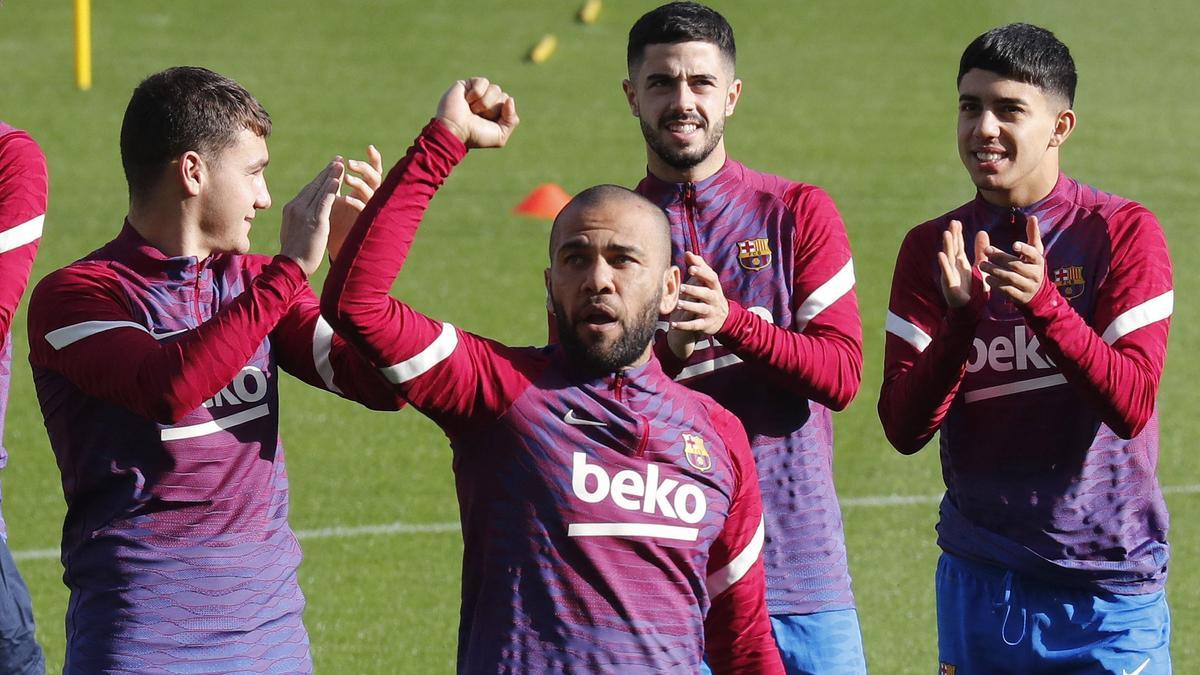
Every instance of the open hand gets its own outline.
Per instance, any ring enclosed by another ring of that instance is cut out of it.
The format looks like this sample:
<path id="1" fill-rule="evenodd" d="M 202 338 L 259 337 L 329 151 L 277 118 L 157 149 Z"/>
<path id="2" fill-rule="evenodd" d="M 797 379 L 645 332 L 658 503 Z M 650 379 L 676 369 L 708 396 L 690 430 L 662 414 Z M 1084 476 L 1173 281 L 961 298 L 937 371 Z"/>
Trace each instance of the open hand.
<path id="1" fill-rule="evenodd" d="M 965 251 L 965 244 L 961 221 L 952 220 L 943 235 L 943 250 L 938 252 L 937 256 L 941 272 L 941 285 L 944 298 L 950 308 L 959 308 L 967 305 L 970 301 L 975 283 L 972 264 Z M 981 230 L 975 237 L 975 261 L 983 260 L 984 251 L 989 247 L 989 238 L 987 233 Z M 990 289 L 985 277 L 982 286 L 982 291 L 986 293 Z"/>
<path id="2" fill-rule="evenodd" d="M 339 189 L 345 168 L 341 157 L 336 157 L 284 207 L 280 232 L 280 253 L 295 260 L 309 277 L 315 272 L 323 259 L 330 228 L 330 214 Z"/>
<path id="3" fill-rule="evenodd" d="M 991 285 L 1017 303 L 1023 305 L 1028 304 L 1044 282 L 1045 270 L 1044 249 L 1036 216 L 1028 215 L 1026 225 L 1027 243 L 1015 242 L 1012 254 L 988 245 L 983 252 L 986 257 L 980 264 L 980 269 L 989 276 Z"/>
<path id="4" fill-rule="evenodd" d="M 345 185 L 349 187 L 348 194 L 338 195 L 335 199 L 330 216 L 330 229 L 327 247 L 331 260 L 336 258 L 344 241 L 359 215 L 382 182 L 382 158 L 375 146 L 369 145 L 367 149 L 367 161 L 356 160 L 352 159 L 347 161 L 348 172 L 343 177 Z"/>
<path id="5" fill-rule="evenodd" d="M 676 310 L 688 314 L 691 318 L 671 322 L 671 329 L 694 333 L 698 336 L 705 335 L 711 336 L 716 334 L 724 324 L 729 312 L 729 306 L 716 273 L 703 258 L 691 252 L 687 252 L 684 259 L 687 264 L 688 279 L 680 288 L 680 298 Z"/>

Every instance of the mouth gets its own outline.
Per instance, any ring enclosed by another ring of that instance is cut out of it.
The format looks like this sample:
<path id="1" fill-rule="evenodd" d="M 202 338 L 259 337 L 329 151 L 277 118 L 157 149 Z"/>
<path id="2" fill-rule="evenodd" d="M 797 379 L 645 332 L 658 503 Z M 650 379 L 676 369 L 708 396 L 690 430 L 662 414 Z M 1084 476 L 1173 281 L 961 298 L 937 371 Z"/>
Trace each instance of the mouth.
<path id="1" fill-rule="evenodd" d="M 998 169 L 1000 163 L 1009 158 L 1008 152 L 1001 148 L 989 148 L 974 149 L 970 155 L 976 164 L 980 168 L 984 170 L 993 170 Z"/>
<path id="2" fill-rule="evenodd" d="M 702 120 L 691 118 L 669 120 L 664 126 L 665 130 L 673 136 L 682 139 L 687 139 L 700 132 L 704 127 Z"/>
<path id="3" fill-rule="evenodd" d="M 591 303 L 581 310 L 575 324 L 584 328 L 586 332 L 602 333 L 616 328 L 619 324 L 616 311 L 603 304 Z"/>

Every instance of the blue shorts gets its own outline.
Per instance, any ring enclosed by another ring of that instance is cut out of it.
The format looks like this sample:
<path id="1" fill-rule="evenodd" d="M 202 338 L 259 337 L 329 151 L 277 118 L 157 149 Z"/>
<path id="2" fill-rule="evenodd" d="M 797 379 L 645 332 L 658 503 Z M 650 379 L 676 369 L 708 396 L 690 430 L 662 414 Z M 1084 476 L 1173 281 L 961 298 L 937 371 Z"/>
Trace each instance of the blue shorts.
<path id="1" fill-rule="evenodd" d="M 802 615 L 774 615 L 770 617 L 773 634 L 788 675 L 863 675 L 867 672 L 857 612 L 854 608 Z M 704 675 L 711 675 L 712 672 L 704 662 L 701 671 Z"/>
<path id="2" fill-rule="evenodd" d="M 36 673 L 40 675 L 45 671 L 43 652 L 35 639 L 35 630 L 30 596 L 27 588 L 18 571 L 4 538 L 0 536 L 0 673 Z"/>
<path id="3" fill-rule="evenodd" d="M 1169 651 L 1170 619 L 1164 591 L 1141 595 L 1124 595 L 1052 586 L 1007 570 L 942 553 L 936 576 L 939 661 L 942 673 L 960 675 L 979 673 L 1092 672 L 1121 673 L 1128 675 L 1167 675 L 1172 672 Z"/>

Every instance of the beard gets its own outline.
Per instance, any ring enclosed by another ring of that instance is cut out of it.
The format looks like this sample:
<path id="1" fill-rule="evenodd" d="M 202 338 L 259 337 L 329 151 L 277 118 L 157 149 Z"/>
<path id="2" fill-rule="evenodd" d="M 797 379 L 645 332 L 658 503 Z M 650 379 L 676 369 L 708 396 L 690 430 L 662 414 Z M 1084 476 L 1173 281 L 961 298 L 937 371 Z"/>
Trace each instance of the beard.
<path id="1" fill-rule="evenodd" d="M 658 128 L 653 127 L 644 118 L 638 118 L 645 141 L 652 151 L 667 165 L 679 170 L 691 169 L 707 158 L 715 149 L 723 137 L 724 119 L 718 120 L 711 126 L 702 126 L 706 133 L 703 145 L 698 148 L 678 148 L 670 147 L 659 134 L 659 129 L 665 129 L 666 124 L 681 118 L 677 116 L 665 116 L 659 121 Z"/>
<path id="2" fill-rule="evenodd" d="M 588 344 L 579 336 L 576 326 L 569 321 L 563 308 L 557 300 L 552 300 L 560 343 L 571 363 L 591 373 L 599 375 L 615 372 L 627 367 L 640 358 L 653 338 L 657 326 L 658 308 L 661 298 L 661 290 L 627 323 L 622 322 L 622 332 L 608 347 L 599 342 Z"/>

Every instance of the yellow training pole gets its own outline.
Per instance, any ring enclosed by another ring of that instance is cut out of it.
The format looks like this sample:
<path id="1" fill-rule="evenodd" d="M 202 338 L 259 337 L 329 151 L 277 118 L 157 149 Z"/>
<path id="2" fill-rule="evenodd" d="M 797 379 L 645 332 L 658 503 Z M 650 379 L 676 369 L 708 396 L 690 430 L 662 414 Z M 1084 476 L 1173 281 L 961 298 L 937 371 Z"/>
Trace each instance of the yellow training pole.
<path id="1" fill-rule="evenodd" d="M 91 38 L 90 0 L 75 0 L 75 70 L 77 87 L 82 91 L 90 90 L 92 82 Z"/>

